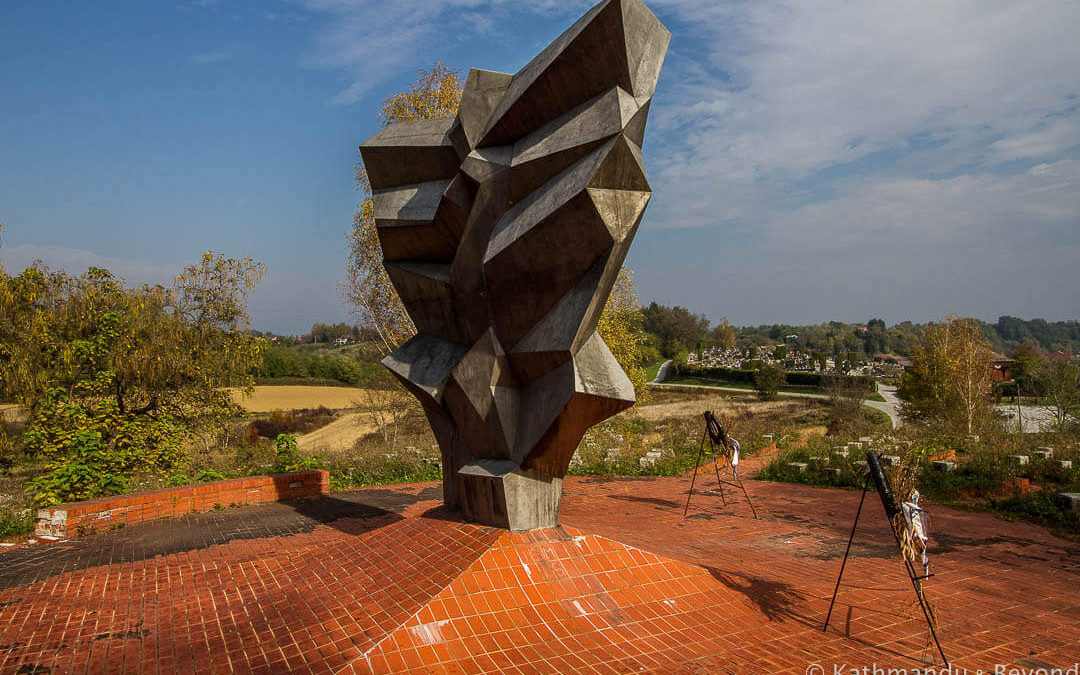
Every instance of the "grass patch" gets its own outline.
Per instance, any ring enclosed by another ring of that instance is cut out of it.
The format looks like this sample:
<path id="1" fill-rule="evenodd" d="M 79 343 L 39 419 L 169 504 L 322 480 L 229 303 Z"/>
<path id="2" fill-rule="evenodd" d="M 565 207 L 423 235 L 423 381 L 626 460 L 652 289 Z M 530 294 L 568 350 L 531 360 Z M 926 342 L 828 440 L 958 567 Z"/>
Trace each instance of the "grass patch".
<path id="1" fill-rule="evenodd" d="M 661 360 L 646 366 L 644 370 L 645 372 L 645 377 L 647 382 L 651 382 L 655 380 L 660 368 L 665 361 L 666 360 Z"/>
<path id="2" fill-rule="evenodd" d="M 751 391 L 755 390 L 754 385 L 746 383 L 723 381 L 691 376 L 685 376 L 665 380 L 664 384 L 680 384 L 702 386 L 721 387 Z M 826 392 L 816 387 L 803 385 L 784 385 L 779 388 L 779 392 L 784 393 L 799 393 L 825 395 Z"/>

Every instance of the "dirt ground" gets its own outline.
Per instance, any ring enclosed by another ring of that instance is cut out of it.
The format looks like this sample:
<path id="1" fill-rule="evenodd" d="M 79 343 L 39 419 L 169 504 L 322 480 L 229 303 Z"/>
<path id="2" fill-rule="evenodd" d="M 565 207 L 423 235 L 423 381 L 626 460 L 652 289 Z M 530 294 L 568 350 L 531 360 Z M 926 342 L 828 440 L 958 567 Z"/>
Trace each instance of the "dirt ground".
<path id="1" fill-rule="evenodd" d="M 0 404 L 0 419 L 8 423 L 23 421 L 25 416 L 19 405 L 15 404 Z"/>
<path id="2" fill-rule="evenodd" d="M 306 453 L 346 450 L 352 448 L 361 437 L 378 429 L 372 417 L 365 413 L 347 413 L 328 425 L 309 433 L 301 435 L 297 438 L 298 447 Z"/>
<path id="3" fill-rule="evenodd" d="M 335 410 L 345 409 L 367 404 L 370 400 L 370 390 L 358 388 L 346 387 L 320 386 L 267 385 L 255 387 L 252 397 L 246 397 L 238 390 L 231 390 L 235 401 L 251 413 L 263 413 L 275 410 L 285 410 L 315 408 L 322 406 Z"/>

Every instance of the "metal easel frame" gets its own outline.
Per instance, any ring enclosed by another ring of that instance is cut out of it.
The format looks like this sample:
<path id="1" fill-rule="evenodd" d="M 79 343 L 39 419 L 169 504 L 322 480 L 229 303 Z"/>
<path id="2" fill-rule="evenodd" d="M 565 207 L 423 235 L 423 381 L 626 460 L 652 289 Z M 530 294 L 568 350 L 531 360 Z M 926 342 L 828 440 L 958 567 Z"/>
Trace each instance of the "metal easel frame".
<path id="1" fill-rule="evenodd" d="M 867 475 L 864 482 L 861 496 L 830 604 L 823 631 L 827 631 L 860 516 L 862 508 L 872 477 L 875 473 L 880 472 L 880 478 L 874 477 L 895 542 L 916 595 L 925 617 L 932 637 L 946 667 L 949 668 L 949 662 L 944 652 L 936 631 L 936 617 L 925 596 L 921 583 L 925 579 L 930 578 L 933 574 L 919 575 L 912 562 L 903 552 L 900 536 L 894 523 L 893 515 L 899 512 L 887 478 L 881 470 L 880 457 L 868 450 L 867 455 Z M 892 509 L 888 506 L 891 501 Z"/>
<path id="2" fill-rule="evenodd" d="M 706 411 L 704 415 L 706 423 L 695 465 L 684 513 L 684 519 L 687 515 L 693 493 L 697 474 L 703 457 L 706 440 L 708 441 L 721 497 L 725 508 L 727 504 L 726 496 L 724 492 L 724 484 L 741 489 L 756 520 L 758 516 L 755 508 L 739 475 L 737 466 L 732 463 L 727 453 L 727 438 L 722 426 L 711 411 Z M 719 467 L 721 457 L 732 471 L 733 480 L 722 480 Z"/>

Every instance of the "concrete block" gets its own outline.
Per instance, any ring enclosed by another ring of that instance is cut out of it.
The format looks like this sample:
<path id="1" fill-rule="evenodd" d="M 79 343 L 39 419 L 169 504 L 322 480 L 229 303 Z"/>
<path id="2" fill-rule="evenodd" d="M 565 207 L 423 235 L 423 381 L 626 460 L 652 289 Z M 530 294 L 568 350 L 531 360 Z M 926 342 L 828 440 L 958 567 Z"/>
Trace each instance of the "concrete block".
<path id="1" fill-rule="evenodd" d="M 1062 508 L 1076 512 L 1080 512 L 1080 493 L 1059 493 L 1058 497 L 1061 504 Z"/>
<path id="2" fill-rule="evenodd" d="M 864 460 L 859 460 L 852 463 L 856 473 L 860 474 L 864 473 L 868 471 L 868 462 Z"/>
<path id="3" fill-rule="evenodd" d="M 837 468 L 830 468 L 826 467 L 821 470 L 821 474 L 836 477 L 840 477 L 842 473 L 841 469 Z"/>
<path id="4" fill-rule="evenodd" d="M 1040 448 L 1031 453 L 1032 457 L 1036 460 L 1045 461 L 1053 457 L 1053 450 L 1050 448 Z"/>
<path id="5" fill-rule="evenodd" d="M 833 451 L 834 456 L 842 457 L 845 458 L 849 457 L 849 451 L 845 449 L 838 449 Z"/>
<path id="6" fill-rule="evenodd" d="M 774 435 L 772 434 L 763 434 L 762 438 L 764 443 L 767 445 L 773 443 L 774 441 Z"/>
<path id="7" fill-rule="evenodd" d="M 873 444 L 873 438 L 869 437 L 861 437 L 858 439 L 860 443 L 864 443 L 868 446 Z"/>
<path id="8" fill-rule="evenodd" d="M 1006 458 L 1008 458 L 1010 462 L 1020 466 L 1027 465 L 1029 464 L 1029 455 L 1010 455 Z"/>
<path id="9" fill-rule="evenodd" d="M 1036 449 L 1038 452 L 1032 454 L 1038 454 L 1042 453 L 1045 454 L 1045 457 L 1048 458 L 1053 456 L 1054 451 L 1053 447 L 1047 446 L 1041 446 Z"/>
<path id="10" fill-rule="evenodd" d="M 801 473 L 806 471 L 807 467 L 807 463 L 799 462 L 792 462 L 787 465 L 792 468 Z"/>
<path id="11" fill-rule="evenodd" d="M 943 472 L 949 472 L 955 470 L 956 466 L 956 463 L 952 461 L 942 460 L 936 460 L 932 462 L 932 469 Z"/>
<path id="12" fill-rule="evenodd" d="M 883 464 L 887 466 L 899 466 L 901 463 L 901 457 L 897 455 L 883 455 L 882 458 Z"/>
<path id="13" fill-rule="evenodd" d="M 1068 470 L 1073 468 L 1073 464 L 1072 460 L 1058 460 L 1057 463 L 1059 468 Z"/>
<path id="14" fill-rule="evenodd" d="M 544 475 L 537 472 L 523 470 L 516 463 L 506 460 L 476 459 L 466 464 L 458 472 L 463 481 L 462 506 L 467 518 L 474 521 L 506 528 L 513 531 L 557 526 L 563 479 Z"/>
<path id="15" fill-rule="evenodd" d="M 828 462 L 828 458 L 821 456 L 812 456 L 808 458 L 811 463 L 823 464 Z"/>

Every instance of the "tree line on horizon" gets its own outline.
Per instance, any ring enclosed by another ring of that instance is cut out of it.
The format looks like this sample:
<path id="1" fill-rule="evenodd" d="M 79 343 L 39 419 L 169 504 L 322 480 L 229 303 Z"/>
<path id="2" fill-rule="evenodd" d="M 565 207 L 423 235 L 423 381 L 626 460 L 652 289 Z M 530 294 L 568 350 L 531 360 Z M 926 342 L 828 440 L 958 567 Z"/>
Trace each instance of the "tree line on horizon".
<path id="1" fill-rule="evenodd" d="M 911 358 L 928 328 L 942 322 L 915 323 L 908 321 L 888 326 L 883 319 L 873 318 L 863 324 L 832 321 L 806 325 L 784 324 L 769 324 L 753 326 L 732 326 L 725 317 L 715 325 L 703 314 L 696 314 L 684 307 L 663 305 L 653 302 L 642 308 L 645 330 L 658 357 L 675 358 L 680 352 L 711 347 L 746 349 L 759 346 L 783 344 L 788 350 L 844 356 L 854 353 L 871 358 L 880 354 Z M 994 324 L 970 318 L 993 351 L 1012 357 L 1023 347 L 1039 349 L 1044 353 L 1061 353 L 1072 355 L 1080 353 L 1080 323 L 1075 320 L 1051 322 L 1040 318 L 1028 320 L 1002 315 Z"/>

